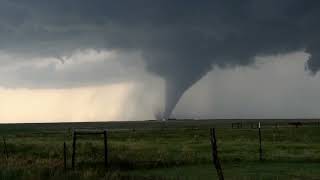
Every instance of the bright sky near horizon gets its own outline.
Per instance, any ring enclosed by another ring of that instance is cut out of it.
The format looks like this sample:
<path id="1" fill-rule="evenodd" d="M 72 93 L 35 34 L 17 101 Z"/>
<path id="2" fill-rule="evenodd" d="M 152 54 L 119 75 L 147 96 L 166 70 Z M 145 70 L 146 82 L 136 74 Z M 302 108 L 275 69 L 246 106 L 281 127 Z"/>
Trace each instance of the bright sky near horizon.
<path id="1" fill-rule="evenodd" d="M 310 76 L 301 68 L 306 60 L 308 55 L 304 53 L 294 53 L 289 55 L 258 58 L 256 65 L 249 67 L 239 67 L 235 69 L 226 70 L 216 69 L 209 73 L 184 95 L 174 111 L 174 116 L 185 118 L 287 118 L 303 117 L 308 118 L 320 117 L 318 103 L 320 99 L 318 93 L 320 89 L 320 76 Z M 35 88 L 0 88 L 0 118 L 2 123 L 30 122 L 101 121 L 142 120 L 154 118 L 154 109 L 163 107 L 163 84 L 160 79 L 155 78 L 150 80 L 145 79 L 144 82 L 119 83 L 72 88 Z"/>
<path id="2" fill-rule="evenodd" d="M 52 122 L 75 121 L 88 121 L 117 120 L 127 96 L 131 88 L 130 84 L 117 84 L 113 85 L 95 87 L 64 89 L 0 89 L 0 118 L 3 124 L 5 122 L 20 122 L 24 123 L 29 122 Z"/>

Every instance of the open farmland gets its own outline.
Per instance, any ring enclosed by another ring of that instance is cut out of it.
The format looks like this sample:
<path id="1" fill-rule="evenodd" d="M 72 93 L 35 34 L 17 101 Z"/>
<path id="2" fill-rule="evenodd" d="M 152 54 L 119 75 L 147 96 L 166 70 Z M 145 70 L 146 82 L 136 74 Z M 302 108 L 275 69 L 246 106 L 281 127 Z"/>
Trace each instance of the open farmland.
<path id="1" fill-rule="evenodd" d="M 257 120 L 244 121 L 241 128 L 231 128 L 231 122 L 240 122 L 240 120 L 188 120 L 182 121 L 157 122 L 157 121 L 95 123 L 20 124 L 0 125 L 0 131 L 6 142 L 6 149 L 4 142 L 0 144 L 1 151 L 0 162 L 0 179 L 86 179 L 214 179 L 218 176 L 212 163 L 209 128 L 215 126 L 218 143 L 219 156 L 226 179 L 320 179 L 320 128 L 317 120 L 302 121 L 303 125 L 297 128 L 288 124 L 287 120 L 262 120 L 262 135 L 263 161 L 259 161 L 258 129 L 255 128 Z M 72 138 L 72 128 L 95 128 L 108 129 L 109 163 L 108 169 L 104 169 L 103 144 L 103 136 L 80 136 L 77 142 L 77 157 L 75 170 L 71 170 Z M 67 156 L 68 170 L 64 171 L 63 154 L 63 143 L 65 139 L 67 144 Z"/>

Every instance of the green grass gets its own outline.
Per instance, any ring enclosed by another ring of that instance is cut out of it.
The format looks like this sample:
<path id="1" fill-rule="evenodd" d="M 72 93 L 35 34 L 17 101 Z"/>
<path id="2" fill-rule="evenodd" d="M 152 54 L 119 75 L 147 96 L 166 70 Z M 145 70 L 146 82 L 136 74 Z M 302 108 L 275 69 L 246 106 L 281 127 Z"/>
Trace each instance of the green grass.
<path id="1" fill-rule="evenodd" d="M 258 139 L 258 129 L 251 129 L 249 125 L 242 129 L 231 129 L 231 124 L 219 124 L 207 121 L 199 123 L 192 121 L 186 123 L 182 122 L 168 123 L 141 122 L 131 125 L 119 123 L 119 131 L 114 123 L 109 127 L 111 130 L 108 134 L 109 156 L 109 170 L 105 170 L 103 164 L 103 136 L 81 136 L 77 143 L 77 155 L 76 170 L 69 169 L 66 173 L 63 168 L 63 144 L 66 132 L 68 163 L 70 169 L 71 163 L 72 132 L 69 128 L 73 126 L 80 127 L 108 127 L 110 124 L 66 124 L 65 126 L 60 124 L 0 125 L 0 134 L 6 138 L 9 157 L 8 160 L 2 152 L 4 148 L 2 141 L 0 145 L 0 179 L 28 179 L 32 180 L 43 179 L 49 180 L 54 179 L 178 179 L 216 179 L 216 173 L 212 161 L 209 137 L 209 127 L 216 126 L 219 154 L 226 179 L 320 179 L 320 128 L 311 125 L 298 128 L 283 126 L 276 128 L 269 125 L 262 128 L 263 150 L 264 161 L 259 162 Z"/>

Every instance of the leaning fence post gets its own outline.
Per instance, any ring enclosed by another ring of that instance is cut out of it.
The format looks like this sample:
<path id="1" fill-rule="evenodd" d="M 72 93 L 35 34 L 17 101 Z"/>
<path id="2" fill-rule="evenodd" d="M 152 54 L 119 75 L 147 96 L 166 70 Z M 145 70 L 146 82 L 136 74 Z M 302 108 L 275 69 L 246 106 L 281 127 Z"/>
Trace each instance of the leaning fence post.
<path id="1" fill-rule="evenodd" d="M 73 143 L 72 158 L 72 168 L 73 170 L 75 166 L 75 162 L 76 148 L 76 135 L 77 135 L 76 131 L 73 131 Z"/>
<path id="2" fill-rule="evenodd" d="M 64 169 L 66 172 L 67 168 L 67 155 L 66 150 L 67 152 L 66 141 L 66 131 L 64 134 L 64 140 L 63 149 L 64 163 Z"/>
<path id="3" fill-rule="evenodd" d="M 4 153 L 6 157 L 7 160 L 9 157 L 7 149 L 7 146 L 5 137 L 3 136 L 4 152 Z"/>
<path id="4" fill-rule="evenodd" d="M 105 129 L 103 133 L 104 135 L 104 149 L 105 163 L 105 168 L 109 167 L 108 166 L 108 152 L 107 137 L 107 132 Z"/>
<path id="5" fill-rule="evenodd" d="M 221 166 L 218 156 L 217 143 L 215 134 L 215 130 L 216 129 L 212 128 L 210 130 L 210 137 L 212 152 L 212 156 L 214 165 L 217 171 L 217 172 L 219 179 L 220 180 L 224 180 L 223 172 Z"/>
<path id="6" fill-rule="evenodd" d="M 260 121 L 258 125 L 259 133 L 259 160 L 262 161 L 263 160 L 262 153 L 262 145 L 261 130 L 261 125 Z"/>
<path id="7" fill-rule="evenodd" d="M 64 169 L 66 172 L 67 168 L 67 163 L 66 150 L 66 142 L 64 142 L 63 150 L 64 156 Z"/>

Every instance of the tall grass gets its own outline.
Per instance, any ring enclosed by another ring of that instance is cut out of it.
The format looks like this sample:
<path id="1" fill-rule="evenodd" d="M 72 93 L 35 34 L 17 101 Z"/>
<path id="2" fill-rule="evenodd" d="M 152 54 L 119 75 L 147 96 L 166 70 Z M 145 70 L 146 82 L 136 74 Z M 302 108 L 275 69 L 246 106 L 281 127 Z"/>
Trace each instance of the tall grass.
<path id="1" fill-rule="evenodd" d="M 6 138 L 9 155 L 8 159 L 2 154 L 0 158 L 0 179 L 60 179 L 181 179 L 209 179 L 215 177 L 215 171 L 211 161 L 211 153 L 209 137 L 209 127 L 191 128 L 168 128 L 112 131 L 108 133 L 109 153 L 109 167 L 106 171 L 104 165 L 103 136 L 81 136 L 77 142 L 77 153 L 76 170 L 69 170 L 65 172 L 63 168 L 63 149 L 64 133 L 63 129 L 48 130 L 44 127 L 29 129 L 10 130 L 8 126 L 0 127 Z M 219 152 L 223 168 L 227 177 L 236 179 L 273 178 L 290 179 L 294 177 L 320 178 L 320 173 L 314 170 L 320 161 L 320 127 L 309 127 L 293 128 L 289 127 L 277 128 L 269 127 L 262 129 L 263 149 L 264 161 L 259 163 L 258 138 L 257 129 L 231 129 L 230 127 L 216 126 Z M 67 135 L 67 146 L 68 166 L 71 167 L 71 130 Z M 0 148 L 4 148 L 2 142 Z M 310 167 L 306 169 L 298 167 Z M 297 170 L 289 170 L 293 167 Z"/>

